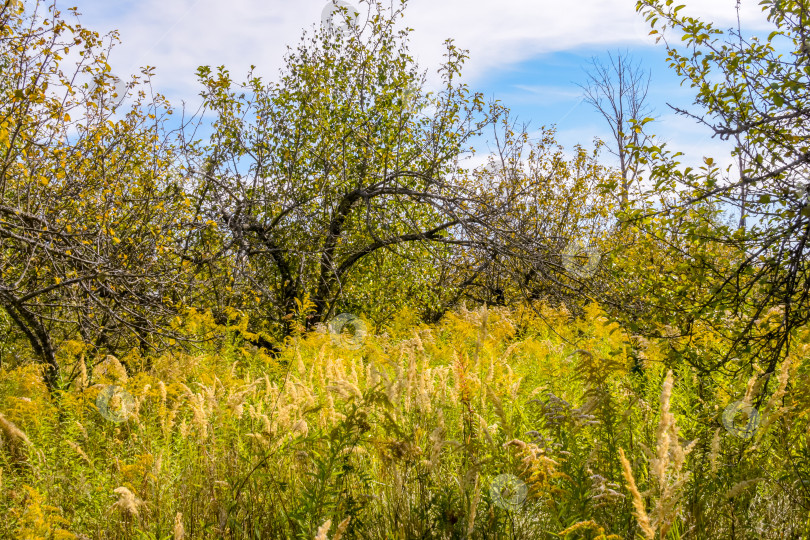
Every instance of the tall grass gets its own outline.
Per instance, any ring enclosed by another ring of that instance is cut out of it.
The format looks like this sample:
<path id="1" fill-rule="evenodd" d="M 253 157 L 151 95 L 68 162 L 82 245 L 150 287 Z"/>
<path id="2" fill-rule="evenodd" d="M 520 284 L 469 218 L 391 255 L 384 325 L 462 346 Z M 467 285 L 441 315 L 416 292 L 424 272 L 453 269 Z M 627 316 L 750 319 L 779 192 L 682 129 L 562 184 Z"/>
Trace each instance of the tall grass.
<path id="1" fill-rule="evenodd" d="M 62 358 L 80 373 L 72 387 L 52 402 L 33 365 L 0 372 L 0 538 L 194 539 L 199 538 L 403 538 L 798 538 L 808 534 L 808 340 L 785 361 L 760 403 L 761 421 L 749 439 L 721 425 L 723 408 L 740 399 L 756 403 L 758 379 L 700 375 L 668 359 L 666 344 L 629 336 L 593 305 L 582 319 L 574 320 L 563 310 L 458 310 L 433 327 L 413 324 L 405 315 L 381 335 L 368 336 L 362 349 L 349 350 L 323 332 L 294 338 L 277 359 L 225 337 L 200 353 L 114 359 Z M 128 418 L 118 423 L 97 407 L 98 394 L 109 385 L 119 386 L 133 397 Z M 526 488 L 507 495 L 498 490 L 497 477 L 514 478 Z M 205 323 L 186 321 L 191 332 Z"/>

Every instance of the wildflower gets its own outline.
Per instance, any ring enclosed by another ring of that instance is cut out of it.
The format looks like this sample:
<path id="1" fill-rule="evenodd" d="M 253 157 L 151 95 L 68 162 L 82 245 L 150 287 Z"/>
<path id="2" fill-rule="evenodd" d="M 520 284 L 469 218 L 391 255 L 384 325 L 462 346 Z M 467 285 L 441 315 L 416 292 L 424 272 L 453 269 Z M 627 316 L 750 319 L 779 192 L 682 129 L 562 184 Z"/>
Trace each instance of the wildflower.
<path id="1" fill-rule="evenodd" d="M 655 536 L 655 531 L 651 525 L 649 518 L 646 512 L 644 502 L 635 482 L 630 463 L 626 458 L 623 449 L 619 449 L 619 454 L 623 469 L 623 474 L 633 498 L 633 503 L 635 510 L 635 514 L 644 535 L 647 540 L 653 540 Z"/>
<path id="2" fill-rule="evenodd" d="M 30 441 L 26 435 L 13 423 L 0 413 L 0 446 L 1 448 L 4 444 L 15 461 L 24 461 L 26 458 L 26 448 L 31 445 Z"/>
<path id="3" fill-rule="evenodd" d="M 129 517 L 137 517 L 139 513 L 138 507 L 142 505 L 143 501 L 137 498 L 128 488 L 121 486 L 113 490 L 118 496 L 118 501 L 113 506 L 117 508 L 125 515 Z"/>
<path id="4" fill-rule="evenodd" d="M 331 520 L 328 520 L 322 524 L 319 528 L 315 537 L 315 540 L 328 540 L 327 534 L 331 526 Z"/>
<path id="5" fill-rule="evenodd" d="M 108 355 L 103 361 L 95 366 L 93 370 L 93 378 L 97 383 L 100 379 L 111 380 L 118 383 L 122 383 L 126 382 L 128 378 L 127 371 L 118 359 L 112 355 Z"/>
<path id="6" fill-rule="evenodd" d="M 82 449 L 79 445 L 70 440 L 66 440 L 67 444 L 77 452 L 83 459 L 88 465 L 93 466 L 92 462 L 87 455 Z"/>
<path id="7" fill-rule="evenodd" d="M 738 495 L 743 491 L 749 487 L 764 480 L 765 479 L 760 477 L 743 481 L 736 484 L 730 489 L 726 493 L 724 496 L 725 499 L 730 499 Z"/>
<path id="8" fill-rule="evenodd" d="M 185 533 L 182 521 L 182 515 L 179 511 L 175 517 L 173 535 L 173 540 L 184 540 Z"/>
<path id="9" fill-rule="evenodd" d="M 76 385 L 79 390 L 85 390 L 88 386 L 88 374 L 84 356 L 82 353 L 78 366 L 79 370 L 79 374 L 76 380 Z"/>
<path id="10" fill-rule="evenodd" d="M 339 523 L 333 540 L 340 540 L 347 529 L 351 518 L 351 515 Z"/>
<path id="11" fill-rule="evenodd" d="M 307 422 L 302 418 L 295 423 L 291 430 L 293 434 L 300 433 L 301 437 L 306 437 L 308 433 L 309 428 Z"/>
<path id="12" fill-rule="evenodd" d="M 717 471 L 717 462 L 720 450 L 720 430 L 719 428 L 715 430 L 711 446 L 710 462 L 712 475 L 715 475 Z"/>

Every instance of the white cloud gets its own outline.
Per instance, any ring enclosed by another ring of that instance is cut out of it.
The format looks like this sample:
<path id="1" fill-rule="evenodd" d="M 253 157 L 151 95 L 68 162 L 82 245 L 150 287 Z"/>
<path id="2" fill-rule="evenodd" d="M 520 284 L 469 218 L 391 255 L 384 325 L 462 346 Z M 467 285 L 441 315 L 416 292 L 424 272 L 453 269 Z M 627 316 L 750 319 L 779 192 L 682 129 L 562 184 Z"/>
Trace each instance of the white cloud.
<path id="1" fill-rule="evenodd" d="M 87 24 L 100 31 L 119 29 L 123 43 L 111 58 L 114 69 L 128 73 L 145 64 L 157 66 L 159 87 L 172 90 L 170 97 L 191 97 L 197 93 L 194 74 L 198 65 L 226 66 L 240 79 L 251 63 L 259 66 L 261 75 L 273 77 L 281 65 L 286 46 L 297 44 L 303 29 L 319 23 L 326 0 L 228 0 L 145 0 L 111 7 L 108 0 L 75 0 Z M 515 64 L 541 54 L 588 46 L 638 44 L 646 39 L 647 28 L 629 0 L 579 0 L 564 2 L 557 0 L 496 0 L 410 0 L 404 23 L 416 30 L 412 35 L 412 49 L 422 65 L 432 71 L 441 64 L 444 38 L 455 38 L 457 46 L 471 50 L 471 56 L 465 72 L 470 82 L 485 76 L 489 70 Z M 708 17 L 723 26 L 730 26 L 735 21 L 734 0 L 692 0 L 691 13 Z M 762 26 L 762 18 L 756 1 L 748 0 L 743 5 L 743 22 L 754 29 Z"/>
<path id="2" fill-rule="evenodd" d="M 184 100 L 193 106 L 200 90 L 194 74 L 199 65 L 226 66 L 236 80 L 242 80 L 251 63 L 258 66 L 258 73 L 268 79 L 275 78 L 288 46 L 296 46 L 305 28 L 310 30 L 319 24 L 326 0 L 227 0 L 114 0 L 75 0 L 86 24 L 101 32 L 119 28 L 122 41 L 110 60 L 115 74 L 125 78 L 143 64 L 157 67 L 156 85 L 175 105 Z M 494 69 L 501 72 L 538 56 L 585 47 L 598 48 L 652 44 L 648 26 L 636 12 L 633 0 L 410 0 L 403 23 L 415 29 L 411 37 L 411 50 L 422 66 L 432 72 L 428 82 L 437 87 L 434 70 L 441 64 L 445 38 L 454 38 L 458 47 L 471 49 L 465 72 L 468 83 L 485 82 Z M 541 98 L 546 103 L 558 104 L 553 118 L 532 118 L 532 125 L 559 123 L 558 139 L 569 149 L 576 143 L 591 144 L 595 135 L 609 136 L 599 117 L 582 122 L 578 88 L 561 88 L 557 79 L 546 85 L 524 85 L 500 89 L 500 98 L 524 101 Z M 657 110 L 661 117 L 654 130 L 672 141 L 672 148 L 686 152 L 689 165 L 700 165 L 702 156 L 711 154 L 725 164 L 729 146 L 710 138 L 709 133 L 688 119 L 675 117 L 666 110 Z M 684 11 L 716 22 L 721 29 L 736 25 L 735 0 L 682 0 L 690 5 Z M 744 26 L 754 32 L 768 27 L 756 0 L 743 0 L 741 16 Z M 663 101 L 692 96 L 689 87 L 653 87 L 650 91 Z"/>
<path id="3" fill-rule="evenodd" d="M 635 2 L 624 0 L 573 0 L 569 1 L 549 0 L 486 0 L 413 0 L 409 6 L 408 24 L 416 29 L 414 33 L 418 51 L 434 66 L 439 62 L 441 49 L 435 46 L 445 37 L 455 37 L 459 46 L 470 49 L 469 74 L 476 78 L 492 68 L 520 62 L 540 54 L 568 50 L 584 46 L 655 43 L 649 35 L 649 27 L 634 9 Z M 735 0 L 693 0 L 685 12 L 715 21 L 722 27 L 733 25 L 736 21 Z M 763 19 L 756 1 L 746 0 L 740 15 L 745 26 L 757 29 L 763 27 Z"/>
<path id="4" fill-rule="evenodd" d="M 542 99 L 546 104 L 562 102 L 568 102 L 572 100 L 579 100 L 582 94 L 581 90 L 576 87 L 566 87 L 543 85 L 525 85 L 519 84 L 512 87 L 515 90 L 519 90 L 524 93 L 521 97 L 524 99 Z"/>

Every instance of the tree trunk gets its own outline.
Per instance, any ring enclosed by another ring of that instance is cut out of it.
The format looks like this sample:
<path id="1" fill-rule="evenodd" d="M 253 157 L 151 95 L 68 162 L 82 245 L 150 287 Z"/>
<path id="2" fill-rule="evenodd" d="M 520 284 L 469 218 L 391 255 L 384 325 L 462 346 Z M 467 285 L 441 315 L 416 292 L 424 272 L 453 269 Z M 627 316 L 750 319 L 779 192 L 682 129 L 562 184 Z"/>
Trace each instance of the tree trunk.
<path id="1" fill-rule="evenodd" d="M 0 293 L 0 299 L 6 311 L 15 323 L 24 333 L 32 347 L 40 363 L 44 366 L 43 379 L 50 393 L 56 389 L 60 374 L 60 369 L 55 357 L 55 351 L 49 334 L 41 320 L 23 306 L 21 302 L 8 292 Z"/>

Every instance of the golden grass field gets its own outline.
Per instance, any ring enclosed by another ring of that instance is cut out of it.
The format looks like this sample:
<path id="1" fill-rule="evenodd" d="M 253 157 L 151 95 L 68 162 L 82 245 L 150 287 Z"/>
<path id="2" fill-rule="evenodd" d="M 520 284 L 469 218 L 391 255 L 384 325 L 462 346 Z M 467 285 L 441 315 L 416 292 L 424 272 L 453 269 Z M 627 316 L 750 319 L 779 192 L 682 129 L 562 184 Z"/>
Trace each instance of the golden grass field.
<path id="1" fill-rule="evenodd" d="M 807 448 L 807 344 L 795 350 L 769 388 L 769 399 L 757 409 L 756 424 L 722 425 L 722 412 L 731 403 L 749 400 L 761 380 L 701 378 L 688 367 L 668 372 L 665 344 L 628 336 L 594 305 L 578 320 L 561 309 L 459 309 L 434 327 L 418 324 L 405 313 L 380 333 L 369 332 L 360 347 L 324 332 L 295 337 L 277 358 L 244 347 L 228 333 L 193 353 L 167 354 L 154 359 L 108 357 L 96 365 L 77 348 L 61 360 L 78 375 L 69 391 L 50 397 L 33 365 L 0 372 L 0 537 L 29 539 L 354 538 L 732 538 L 800 538 L 808 532 L 806 461 L 801 457 Z M 205 316 L 189 316 L 185 330 L 192 334 L 207 332 Z"/>

